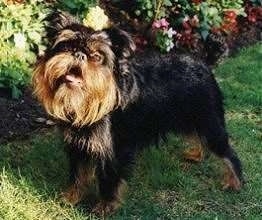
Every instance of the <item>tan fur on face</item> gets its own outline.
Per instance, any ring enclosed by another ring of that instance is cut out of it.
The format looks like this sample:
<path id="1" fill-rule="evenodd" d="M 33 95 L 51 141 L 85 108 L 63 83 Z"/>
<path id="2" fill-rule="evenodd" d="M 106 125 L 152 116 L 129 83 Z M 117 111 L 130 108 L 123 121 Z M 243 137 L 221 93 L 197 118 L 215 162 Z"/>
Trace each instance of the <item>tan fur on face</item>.
<path id="1" fill-rule="evenodd" d="M 78 63 L 70 53 L 63 53 L 56 55 L 46 62 L 40 62 L 36 68 L 33 75 L 33 83 L 34 91 L 39 100 L 42 102 L 47 112 L 52 116 L 58 119 L 69 122 L 78 127 L 89 124 L 89 125 L 99 120 L 111 111 L 112 111 L 117 104 L 117 91 L 114 79 L 112 73 L 112 69 L 107 66 L 95 65 L 89 62 Z M 67 85 L 63 84 L 58 88 L 56 88 L 56 83 L 58 79 L 69 71 L 71 67 L 76 65 L 81 68 L 83 79 L 83 85 L 78 87 L 68 88 Z"/>
<path id="2" fill-rule="evenodd" d="M 77 33 L 71 30 L 67 29 L 64 30 L 59 34 L 54 43 L 53 46 L 54 47 L 59 43 L 63 41 L 66 41 L 71 40 L 75 38 Z"/>

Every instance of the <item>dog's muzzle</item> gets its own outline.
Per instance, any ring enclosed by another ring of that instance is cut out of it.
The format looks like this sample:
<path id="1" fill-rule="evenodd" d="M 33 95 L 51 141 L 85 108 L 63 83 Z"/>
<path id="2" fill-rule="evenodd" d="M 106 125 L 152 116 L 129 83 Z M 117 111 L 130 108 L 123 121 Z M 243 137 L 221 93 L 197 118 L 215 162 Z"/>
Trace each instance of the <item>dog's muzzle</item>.
<path id="1" fill-rule="evenodd" d="M 78 51 L 74 53 L 75 58 L 82 62 L 85 62 L 87 59 L 87 55 L 80 51 Z"/>

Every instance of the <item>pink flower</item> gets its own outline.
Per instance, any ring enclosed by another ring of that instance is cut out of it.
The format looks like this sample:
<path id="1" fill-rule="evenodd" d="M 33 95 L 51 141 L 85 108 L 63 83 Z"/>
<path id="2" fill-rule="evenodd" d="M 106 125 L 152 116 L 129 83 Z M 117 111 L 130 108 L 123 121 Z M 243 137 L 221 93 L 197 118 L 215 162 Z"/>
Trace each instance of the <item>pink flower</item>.
<path id="1" fill-rule="evenodd" d="M 154 21 L 152 25 L 152 27 L 156 29 L 161 29 L 159 28 L 163 29 L 167 29 L 169 25 L 169 22 L 166 22 L 168 21 L 164 18 L 162 18 L 162 19 Z"/>
<path id="2" fill-rule="evenodd" d="M 152 25 L 153 28 L 159 29 L 161 27 L 161 23 L 158 21 L 154 21 Z"/>
<path id="3" fill-rule="evenodd" d="M 160 21 L 161 23 L 161 27 L 166 28 L 169 26 L 169 22 L 166 22 L 168 21 L 164 18 L 163 17 Z"/>

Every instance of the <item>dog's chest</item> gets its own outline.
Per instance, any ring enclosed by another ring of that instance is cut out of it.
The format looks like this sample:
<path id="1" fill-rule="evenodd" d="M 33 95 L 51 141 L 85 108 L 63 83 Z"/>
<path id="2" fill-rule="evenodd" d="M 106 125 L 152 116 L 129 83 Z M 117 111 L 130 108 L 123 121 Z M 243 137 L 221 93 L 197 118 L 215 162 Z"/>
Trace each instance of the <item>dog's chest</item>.
<path id="1" fill-rule="evenodd" d="M 78 129 L 68 127 L 70 128 L 64 128 L 64 139 L 67 144 L 71 147 L 75 147 L 81 151 L 85 151 L 89 154 L 93 156 L 96 156 L 104 158 L 109 157 L 110 159 L 113 155 L 113 152 L 111 136 L 107 134 L 107 130 L 103 130 L 105 129 L 97 127 L 92 129 L 84 129 L 86 128 Z"/>

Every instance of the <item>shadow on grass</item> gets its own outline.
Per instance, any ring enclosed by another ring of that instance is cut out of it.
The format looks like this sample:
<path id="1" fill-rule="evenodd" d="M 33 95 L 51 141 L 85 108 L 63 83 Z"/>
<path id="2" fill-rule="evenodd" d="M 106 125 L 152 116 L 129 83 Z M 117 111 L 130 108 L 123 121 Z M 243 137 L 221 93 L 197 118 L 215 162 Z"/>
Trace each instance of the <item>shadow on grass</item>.
<path id="1" fill-rule="evenodd" d="M 68 166 L 65 154 L 63 150 L 64 145 L 61 137 L 57 131 L 52 130 L 42 135 L 37 136 L 34 138 L 30 139 L 30 141 L 14 142 L 1 147 L 0 152 L 0 165 L 2 169 L 4 168 L 7 170 L 12 171 L 13 176 L 17 178 L 24 177 L 32 184 L 41 192 L 44 190 L 49 192 L 52 191 L 57 191 L 66 184 L 68 170 Z"/>
<path id="2" fill-rule="evenodd" d="M 124 204 L 118 213 L 110 218 L 115 219 L 153 219 L 162 218 L 166 219 L 183 218 L 188 218 L 192 217 L 206 219 L 214 218 L 217 216 L 227 218 L 229 217 L 258 216 L 261 205 L 259 205 L 259 196 L 262 190 L 256 189 L 244 189 L 239 193 L 230 193 L 221 191 L 220 185 L 221 173 L 221 164 L 216 162 L 212 156 L 200 164 L 194 164 L 185 162 L 182 157 L 182 144 L 181 140 L 171 135 L 167 146 L 163 146 L 158 149 L 154 147 L 143 151 L 138 156 L 134 174 L 129 183 L 129 193 Z M 10 181 L 17 190 L 15 193 L 9 192 L 9 189 L 2 191 L 6 198 L 11 194 L 19 198 L 12 198 L 13 207 L 20 207 L 19 204 L 24 202 L 24 196 L 28 201 L 25 202 L 28 210 L 37 210 L 37 219 L 45 219 L 39 217 L 41 212 L 47 212 L 61 217 L 66 213 L 69 217 L 64 219 L 94 219 L 88 212 L 89 208 L 87 204 L 83 203 L 76 208 L 61 206 L 56 196 L 66 187 L 67 180 L 68 166 L 65 154 L 63 150 L 63 142 L 61 137 L 55 132 L 49 132 L 49 133 L 32 138 L 31 141 L 19 142 L 15 142 L 1 147 L 0 152 L 0 165 L 2 169 L 4 168 L 9 180 L 0 180 L 4 183 Z M 254 145 L 258 146 L 259 140 L 255 141 L 251 125 L 241 128 L 239 124 L 245 122 L 239 118 L 230 122 L 230 128 L 234 137 L 238 137 L 247 134 L 252 136 L 245 139 L 245 142 L 237 142 L 237 150 L 243 158 L 249 159 L 244 161 L 245 169 L 250 170 L 251 180 L 249 187 L 259 185 L 259 176 L 255 176 L 258 171 L 258 167 L 250 162 L 252 151 L 248 157 L 244 154 L 250 150 L 248 145 L 254 141 Z M 257 147 L 256 157 L 258 161 L 261 151 Z M 23 208 L 19 213 L 27 213 Z M 35 198 L 40 198 L 40 201 L 35 202 Z M 55 216 L 50 219 L 60 219 Z M 37 208 L 35 204 L 40 204 Z M 23 191 L 24 195 L 20 195 Z"/>

